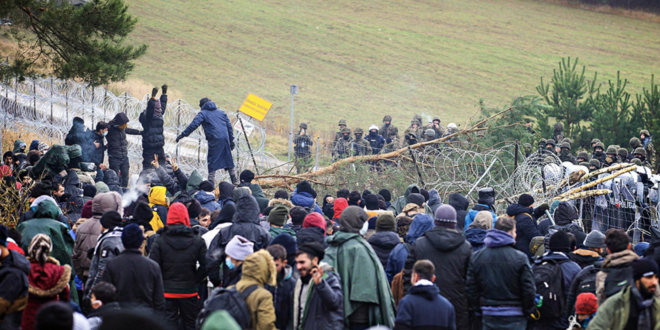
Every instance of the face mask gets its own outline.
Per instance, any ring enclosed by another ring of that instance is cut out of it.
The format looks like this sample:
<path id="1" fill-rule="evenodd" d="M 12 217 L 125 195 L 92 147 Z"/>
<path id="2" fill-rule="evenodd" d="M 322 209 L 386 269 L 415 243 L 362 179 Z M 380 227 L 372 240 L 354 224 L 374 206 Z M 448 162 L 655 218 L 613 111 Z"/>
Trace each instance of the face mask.
<path id="1" fill-rule="evenodd" d="M 103 133 L 104 138 L 106 135 L 107 137 L 108 132 L 107 131 Z"/>
<path id="2" fill-rule="evenodd" d="M 343 135 L 344 140 L 347 140 L 351 137 L 349 135 L 345 135 L 344 137 Z"/>
<path id="3" fill-rule="evenodd" d="M 569 154 L 569 150 L 565 149 L 562 149 L 561 152 L 561 154 L 565 156 Z"/>
<path id="4" fill-rule="evenodd" d="M 595 155 L 600 157 L 603 153 L 602 151 L 595 151 Z"/>
<path id="5" fill-rule="evenodd" d="M 225 263 L 227 267 L 231 270 L 235 269 L 235 265 L 232 263 L 231 258 L 226 258 Z"/>
<path id="6" fill-rule="evenodd" d="M 362 228 L 360 229 L 359 234 L 362 236 L 364 236 L 368 230 L 369 224 L 369 222 L 368 221 L 364 221 L 366 222 L 364 223 Z"/>
<path id="7" fill-rule="evenodd" d="M 550 151 L 554 151 L 555 148 L 551 146 L 547 146 L 546 149 Z"/>

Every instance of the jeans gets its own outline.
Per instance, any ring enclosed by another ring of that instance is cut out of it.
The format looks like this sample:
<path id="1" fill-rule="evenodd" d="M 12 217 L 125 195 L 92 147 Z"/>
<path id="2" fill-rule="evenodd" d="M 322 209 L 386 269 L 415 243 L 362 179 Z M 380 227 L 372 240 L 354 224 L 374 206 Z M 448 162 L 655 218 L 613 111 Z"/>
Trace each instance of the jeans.
<path id="1" fill-rule="evenodd" d="M 482 316 L 483 330 L 525 330 L 527 326 L 527 319 L 523 316 L 486 316 Z"/>
<path id="2" fill-rule="evenodd" d="M 115 171 L 121 179 L 121 188 L 127 188 L 129 179 L 129 160 L 125 159 L 109 158 L 109 168 Z"/>
<path id="3" fill-rule="evenodd" d="M 195 330 L 195 323 L 199 310 L 198 296 L 189 298 L 178 298 L 176 299 L 166 298 L 164 317 L 166 322 L 171 329 L 188 330 Z"/>

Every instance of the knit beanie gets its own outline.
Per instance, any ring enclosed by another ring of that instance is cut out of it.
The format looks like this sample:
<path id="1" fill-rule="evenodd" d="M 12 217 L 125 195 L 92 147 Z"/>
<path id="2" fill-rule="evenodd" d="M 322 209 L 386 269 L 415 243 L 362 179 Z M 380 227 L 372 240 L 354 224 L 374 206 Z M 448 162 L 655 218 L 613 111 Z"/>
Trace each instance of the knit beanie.
<path id="1" fill-rule="evenodd" d="M 247 170 L 245 170 L 241 172 L 239 178 L 241 183 L 242 182 L 251 183 L 253 180 L 255 176 L 255 175 L 252 171 L 245 169 Z"/>
<path id="2" fill-rule="evenodd" d="M 324 259 L 325 253 L 325 249 L 324 249 L 322 244 L 318 242 L 310 242 L 304 244 L 299 247 L 298 251 L 300 252 L 304 252 L 311 256 L 313 259 L 313 257 L 317 257 L 320 263 L 320 261 Z"/>
<path id="3" fill-rule="evenodd" d="M 421 207 L 425 203 L 425 199 L 423 195 L 416 193 L 410 193 L 408 197 L 408 203 L 412 203 L 416 204 Z"/>
<path id="4" fill-rule="evenodd" d="M 40 233 L 34 236 L 29 244 L 27 252 L 27 256 L 34 260 L 38 261 L 42 265 L 44 265 L 48 259 L 53 248 L 53 245 L 51 239 L 48 235 Z"/>
<path id="5" fill-rule="evenodd" d="M 531 195 L 527 194 L 523 194 L 519 197 L 518 204 L 524 207 L 529 207 L 534 204 L 534 199 Z"/>
<path id="6" fill-rule="evenodd" d="M 116 211 L 109 211 L 105 213 L 104 213 L 100 220 L 101 225 L 105 228 L 111 230 L 113 230 L 116 226 L 120 226 L 122 222 L 122 218 L 120 214 Z"/>
<path id="7" fill-rule="evenodd" d="M 196 218 L 200 215 L 202 207 L 201 208 L 201 203 L 196 199 L 192 199 L 192 200 L 186 203 L 188 212 L 189 218 L 193 219 Z"/>
<path id="8" fill-rule="evenodd" d="M 298 251 L 297 243 L 296 239 L 294 237 L 287 233 L 282 233 L 275 237 L 271 243 L 269 244 L 272 245 L 278 244 L 281 245 L 285 248 L 287 252 L 287 256 L 295 256 L 297 249 Z"/>
<path id="9" fill-rule="evenodd" d="M 313 190 L 311 184 L 307 181 L 306 180 L 298 183 L 296 187 L 297 189 L 297 193 L 302 193 L 304 192 L 309 193 L 313 198 L 316 194 L 315 192 L 313 193 L 312 194 Z"/>
<path id="10" fill-rule="evenodd" d="M 199 184 L 199 189 L 206 192 L 211 192 L 214 190 L 214 186 L 212 182 L 207 180 L 203 181 Z"/>
<path id="11" fill-rule="evenodd" d="M 284 226 L 288 218 L 289 211 L 288 211 L 286 207 L 280 205 L 270 210 L 268 217 L 268 222 L 271 224 L 278 226 Z"/>
<path id="12" fill-rule="evenodd" d="M 121 239 L 122 243 L 126 249 L 139 249 L 144 241 L 144 236 L 141 228 L 135 223 L 131 223 L 124 227 L 122 232 Z"/>
<path id="13" fill-rule="evenodd" d="M 382 196 L 383 196 L 386 202 L 390 202 L 392 197 L 391 196 L 391 192 L 387 189 L 382 189 L 377 193 Z"/>
<path id="14" fill-rule="evenodd" d="M 44 153 L 45 153 L 50 149 L 49 145 L 44 142 L 40 142 L 38 146 L 38 151 Z"/>
<path id="15" fill-rule="evenodd" d="M 82 194 L 86 197 L 90 197 L 92 198 L 96 195 L 97 191 L 96 187 L 93 185 L 85 185 L 84 189 L 83 190 L 84 193 Z"/>
<path id="16" fill-rule="evenodd" d="M 81 218 L 86 219 L 93 217 L 92 207 L 93 201 L 89 200 L 91 201 L 88 201 L 83 205 L 81 213 Z"/>
<path id="17" fill-rule="evenodd" d="M 366 196 L 365 201 L 366 206 L 367 210 L 378 210 L 379 208 L 379 201 L 377 195 L 371 194 Z"/>
<path id="18" fill-rule="evenodd" d="M 605 235 L 599 231 L 597 230 L 592 230 L 592 232 L 587 235 L 584 242 L 584 246 L 590 248 L 605 248 L 606 246 L 604 241 L 605 239 Z"/>
<path id="19" fill-rule="evenodd" d="M 425 198 L 425 202 L 428 202 L 429 198 L 430 200 L 430 195 L 428 191 L 425 189 L 420 189 L 420 194 Z"/>
<path id="20" fill-rule="evenodd" d="M 392 213 L 388 212 L 383 214 L 382 214 L 377 218 L 376 225 L 375 230 L 376 228 L 376 232 L 389 232 L 387 231 L 394 232 L 396 229 L 396 224 L 395 219 Z"/>
<path id="21" fill-rule="evenodd" d="M 597 298 L 595 294 L 590 292 L 583 292 L 578 295 L 576 301 L 575 306 L 575 310 L 576 314 L 581 315 L 592 315 L 597 312 L 598 307 L 598 303 Z"/>
<path id="22" fill-rule="evenodd" d="M 456 216 L 456 211 L 452 206 L 447 204 L 443 204 L 437 209 L 435 213 L 434 222 L 435 226 L 439 226 L 444 227 L 451 228 L 455 229 L 457 223 Z"/>
<path id="23" fill-rule="evenodd" d="M 149 205 L 143 202 L 138 202 L 133 213 L 133 218 L 135 219 L 139 222 L 150 222 L 153 218 L 153 211 Z"/>
<path id="24" fill-rule="evenodd" d="M 549 245 L 550 250 L 554 252 L 569 252 L 571 248 L 571 244 L 569 235 L 565 231 L 559 230 L 553 234 L 550 238 Z"/>
<path id="25" fill-rule="evenodd" d="M 631 265 L 633 272 L 633 279 L 638 280 L 643 277 L 646 277 L 654 275 L 660 275 L 658 265 L 654 259 L 648 258 L 639 258 L 641 259 L 634 260 Z"/>
<path id="26" fill-rule="evenodd" d="M 303 223 L 303 228 L 306 228 L 315 227 L 323 229 L 325 232 L 326 226 L 326 222 L 323 216 L 316 212 L 312 212 L 305 217 Z"/>
<path id="27" fill-rule="evenodd" d="M 643 257 L 645 253 L 648 249 L 650 245 L 648 242 L 640 242 L 636 244 L 633 249 L 636 254 L 641 257 Z"/>
<path id="28" fill-rule="evenodd" d="M 244 261 L 246 257 L 254 252 L 254 244 L 245 238 L 239 235 L 236 235 L 230 240 L 225 249 L 225 254 L 232 258 L 237 260 Z"/>

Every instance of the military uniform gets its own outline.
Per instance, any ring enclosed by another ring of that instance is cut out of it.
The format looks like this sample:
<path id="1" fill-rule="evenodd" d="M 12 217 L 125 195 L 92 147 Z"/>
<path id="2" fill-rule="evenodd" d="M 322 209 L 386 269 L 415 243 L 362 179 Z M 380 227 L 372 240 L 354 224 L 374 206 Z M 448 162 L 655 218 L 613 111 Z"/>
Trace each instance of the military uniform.
<path id="1" fill-rule="evenodd" d="M 354 141 L 350 134 L 350 129 L 345 127 L 340 130 L 341 138 L 336 143 L 333 152 L 333 160 L 342 159 L 349 157 L 351 152 L 351 147 Z M 343 136 L 346 132 L 347 136 Z"/>
<path id="2" fill-rule="evenodd" d="M 642 163 L 642 166 L 649 167 L 651 166 L 646 157 L 647 155 L 646 150 L 643 148 L 637 148 L 634 152 L 635 157 Z"/>
<path id="3" fill-rule="evenodd" d="M 588 162 L 590 160 L 589 155 L 587 152 L 583 151 L 581 152 L 579 152 L 577 157 L 577 161 L 580 163 L 584 162 Z"/>
<path id="4" fill-rule="evenodd" d="M 301 131 L 296 136 L 293 141 L 294 145 L 295 159 L 295 166 L 297 170 L 297 173 L 306 172 L 310 164 L 311 157 L 311 153 L 310 149 L 313 144 L 311 137 L 306 132 L 307 128 L 307 124 L 303 122 L 300 125 Z M 305 132 L 303 134 L 302 131 L 304 128 Z"/>
<path id="5" fill-rule="evenodd" d="M 577 164 L 577 159 L 570 153 L 571 147 L 570 143 L 564 141 L 561 145 L 561 150 L 560 155 L 559 157 L 562 162 L 569 162 L 573 164 Z"/>
<path id="6" fill-rule="evenodd" d="M 645 150 L 647 155 L 646 157 L 647 161 L 652 169 L 652 170 L 657 171 L 656 166 L 658 162 L 657 157 L 652 140 L 652 136 L 650 134 L 648 130 L 643 130 L 639 133 L 641 138 L 641 134 L 645 134 L 645 138 L 641 140 L 642 145 Z"/>
<path id="7" fill-rule="evenodd" d="M 394 151 L 400 149 L 401 145 L 401 141 L 398 137 L 398 130 L 395 126 L 390 126 L 388 129 L 388 138 L 386 139 L 386 143 L 383 149 L 384 149 L 383 153 L 386 153 Z"/>
<path id="8" fill-rule="evenodd" d="M 333 142 L 333 147 L 341 138 L 342 140 L 342 134 L 341 132 L 342 126 L 345 127 L 347 126 L 346 120 L 345 119 L 341 119 L 338 124 L 339 127 L 340 125 L 340 130 L 337 132 L 336 133 Z"/>
<path id="9" fill-rule="evenodd" d="M 352 147 L 352 156 L 360 156 L 367 155 L 371 154 L 371 149 L 370 145 L 363 137 L 363 130 L 360 128 L 355 128 L 354 133 L 355 138 Z"/>
<path id="10" fill-rule="evenodd" d="M 434 130 L 435 134 L 435 138 L 440 138 L 445 135 L 447 131 L 445 126 L 440 125 L 441 121 L 439 117 L 438 118 L 437 116 L 433 118 L 433 122 L 430 124 L 424 126 L 423 129 L 425 133 L 427 131 L 426 130 L 430 129 Z M 437 127 L 435 124 L 436 120 L 437 122 Z"/>
<path id="11" fill-rule="evenodd" d="M 384 139 L 387 139 L 388 137 L 388 132 L 391 127 L 395 127 L 392 124 L 392 118 L 390 115 L 386 115 L 383 119 L 383 126 L 380 128 L 379 133 Z M 387 121 L 389 121 L 389 124 L 386 124 Z"/>
<path id="12" fill-rule="evenodd" d="M 605 148 L 602 142 L 597 142 L 593 148 L 592 159 L 596 159 L 600 162 L 601 166 L 605 162 L 605 158 L 607 157 L 604 152 Z M 596 149 L 600 149 L 600 151 L 596 151 Z"/>

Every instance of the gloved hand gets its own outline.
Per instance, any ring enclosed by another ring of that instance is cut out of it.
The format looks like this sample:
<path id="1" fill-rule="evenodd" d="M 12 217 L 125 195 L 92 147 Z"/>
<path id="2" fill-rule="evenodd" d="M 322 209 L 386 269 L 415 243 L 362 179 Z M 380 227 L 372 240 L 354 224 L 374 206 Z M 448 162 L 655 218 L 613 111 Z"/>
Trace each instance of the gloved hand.
<path id="1" fill-rule="evenodd" d="M 152 90 L 151 97 L 154 98 L 155 98 L 158 92 L 158 88 L 156 87 L 155 86 Z"/>
<path id="2" fill-rule="evenodd" d="M 163 86 L 162 84 L 161 91 L 162 89 L 162 94 L 166 94 L 167 92 L 168 87 L 165 83 Z"/>
<path id="3" fill-rule="evenodd" d="M 233 151 L 235 148 L 235 143 L 232 141 L 230 144 L 230 149 Z"/>
<path id="4" fill-rule="evenodd" d="M 180 135 L 178 137 L 177 135 L 176 142 L 177 144 L 183 137 L 184 136 Z"/>
<path id="5" fill-rule="evenodd" d="M 539 209 L 541 209 L 544 213 L 545 211 L 550 209 L 550 205 L 547 203 L 545 203 L 541 205 L 540 204 Z"/>

